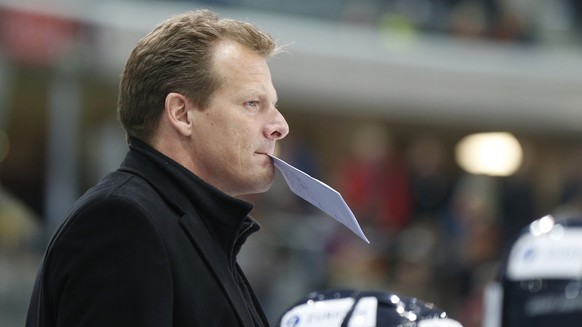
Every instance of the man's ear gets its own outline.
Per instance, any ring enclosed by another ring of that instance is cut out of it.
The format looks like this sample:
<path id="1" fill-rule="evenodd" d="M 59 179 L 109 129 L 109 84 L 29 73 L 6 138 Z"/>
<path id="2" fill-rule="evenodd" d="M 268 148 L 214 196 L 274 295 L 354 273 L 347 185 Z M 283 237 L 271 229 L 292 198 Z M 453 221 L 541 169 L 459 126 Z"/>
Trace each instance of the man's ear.
<path id="1" fill-rule="evenodd" d="M 172 127 L 180 134 L 184 136 L 190 136 L 192 132 L 191 130 L 192 128 L 191 113 L 188 111 L 192 109 L 188 99 L 186 97 L 179 93 L 172 92 L 167 95 L 165 101 L 165 114 Z"/>

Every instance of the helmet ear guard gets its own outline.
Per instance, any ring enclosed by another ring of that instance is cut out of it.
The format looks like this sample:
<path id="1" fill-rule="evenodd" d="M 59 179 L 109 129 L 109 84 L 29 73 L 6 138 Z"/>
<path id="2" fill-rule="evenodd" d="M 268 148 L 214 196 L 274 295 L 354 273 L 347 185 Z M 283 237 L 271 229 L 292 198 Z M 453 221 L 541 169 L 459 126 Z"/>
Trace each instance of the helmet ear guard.
<path id="1" fill-rule="evenodd" d="M 557 325 L 562 326 L 578 326 L 582 320 L 582 218 L 557 219 L 552 216 L 545 216 L 533 222 L 523 230 L 520 236 L 515 240 L 501 264 L 498 277 L 487 288 L 484 297 L 485 311 L 483 327 L 516 327 L 527 326 L 536 327 Z"/>
<path id="2" fill-rule="evenodd" d="M 460 323 L 447 317 L 446 313 L 432 304 L 421 301 L 415 298 L 404 297 L 391 293 L 379 291 L 362 291 L 346 289 L 342 290 L 328 290 L 321 292 L 314 292 L 297 302 L 283 314 L 280 320 L 280 327 L 394 327 L 398 326 L 415 327 L 462 327 Z"/>

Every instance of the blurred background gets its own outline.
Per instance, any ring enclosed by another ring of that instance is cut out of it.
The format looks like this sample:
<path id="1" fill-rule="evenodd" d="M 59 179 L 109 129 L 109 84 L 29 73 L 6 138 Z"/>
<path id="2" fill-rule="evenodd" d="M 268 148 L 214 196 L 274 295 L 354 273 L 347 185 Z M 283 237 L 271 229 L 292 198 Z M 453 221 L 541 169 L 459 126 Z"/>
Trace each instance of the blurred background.
<path id="1" fill-rule="evenodd" d="M 291 127 L 291 134 L 280 144 L 278 156 L 340 191 L 355 214 L 372 244 L 368 245 L 332 219 L 289 192 L 280 175 L 269 193 L 246 198 L 256 204 L 252 214 L 264 228 L 251 238 L 239 257 L 273 324 L 289 305 L 313 290 L 338 287 L 393 291 L 437 304 L 467 327 L 482 326 L 482 288 L 492 277 L 503 252 L 519 230 L 535 219 L 547 214 L 577 214 L 582 207 L 582 2 L 574 0 L 251 0 L 179 1 L 0 0 L 0 326 L 23 326 L 31 289 L 46 243 L 72 202 L 107 172 L 116 168 L 126 152 L 123 133 L 116 119 L 117 84 L 124 62 L 137 40 L 170 15 L 198 8 L 209 8 L 226 17 L 249 20 L 271 33 L 288 51 L 269 61 L 281 109 Z"/>

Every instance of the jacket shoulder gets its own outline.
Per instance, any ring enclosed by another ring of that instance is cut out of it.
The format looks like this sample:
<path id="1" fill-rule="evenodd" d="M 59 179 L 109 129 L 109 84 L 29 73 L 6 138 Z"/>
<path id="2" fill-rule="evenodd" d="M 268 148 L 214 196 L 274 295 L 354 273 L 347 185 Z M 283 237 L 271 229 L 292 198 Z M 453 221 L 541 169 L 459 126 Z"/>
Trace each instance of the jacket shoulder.
<path id="1" fill-rule="evenodd" d="M 150 184 L 138 176 L 123 172 L 113 172 L 105 177 L 78 199 L 71 207 L 49 245 L 49 249 L 56 245 L 72 231 L 78 229 L 72 227 L 77 225 L 98 226 L 103 229 L 113 229 L 116 225 L 125 223 L 130 220 L 136 223 L 150 225 L 153 230 L 157 230 L 157 215 L 152 214 L 153 210 L 162 210 L 166 212 L 166 216 L 170 216 L 171 210 L 162 198 Z"/>
<path id="2" fill-rule="evenodd" d="M 162 195 L 149 182 L 138 176 L 127 172 L 116 171 L 106 176 L 77 200 L 69 212 L 68 216 L 72 216 L 92 206 L 99 204 L 103 205 L 110 204 L 122 204 L 126 207 L 132 207 L 139 208 L 145 212 L 148 212 L 150 207 L 165 207 Z"/>

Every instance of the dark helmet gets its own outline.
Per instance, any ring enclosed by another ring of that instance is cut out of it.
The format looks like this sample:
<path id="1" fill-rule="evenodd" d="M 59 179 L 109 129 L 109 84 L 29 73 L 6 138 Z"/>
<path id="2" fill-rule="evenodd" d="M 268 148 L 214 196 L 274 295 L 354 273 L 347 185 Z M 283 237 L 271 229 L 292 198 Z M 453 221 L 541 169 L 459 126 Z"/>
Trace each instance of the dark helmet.
<path id="1" fill-rule="evenodd" d="M 280 327 L 463 327 L 460 323 L 447 317 L 446 313 L 432 304 L 418 300 L 418 299 L 381 291 L 361 291 L 345 289 L 341 290 L 328 290 L 321 292 L 313 292 L 290 307 L 280 318 Z"/>
<path id="2" fill-rule="evenodd" d="M 536 220 L 526 227 L 512 245 L 501 265 L 496 280 L 487 287 L 485 294 L 485 304 L 484 327 L 526 327 L 556 326 L 565 327 L 582 326 L 582 220 L 578 218 L 557 219 L 549 215 Z"/>

